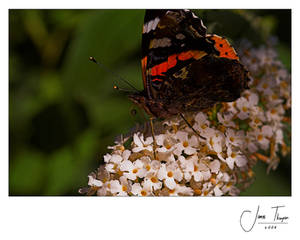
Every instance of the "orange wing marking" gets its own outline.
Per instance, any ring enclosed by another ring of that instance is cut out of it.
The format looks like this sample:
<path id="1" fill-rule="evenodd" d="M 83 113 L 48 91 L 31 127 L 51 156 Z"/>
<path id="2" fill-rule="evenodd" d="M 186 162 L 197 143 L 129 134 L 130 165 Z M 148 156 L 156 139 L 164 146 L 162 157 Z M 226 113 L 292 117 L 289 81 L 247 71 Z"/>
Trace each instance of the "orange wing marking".
<path id="1" fill-rule="evenodd" d="M 222 57 L 226 58 L 239 60 L 239 56 L 238 58 L 236 51 L 234 49 L 226 39 L 214 34 L 210 35 L 209 33 L 207 36 L 207 37 L 215 42 L 215 45 L 214 45 L 217 51 L 218 50 L 220 53 L 220 57 Z"/>
<path id="2" fill-rule="evenodd" d="M 164 76 L 164 72 L 167 72 L 168 70 L 169 69 L 175 67 L 177 63 L 177 60 L 182 60 L 180 61 L 188 60 L 192 58 L 194 58 L 196 61 L 206 55 L 208 54 L 204 52 L 196 50 L 188 50 L 190 51 L 183 52 L 179 54 L 174 54 L 168 57 L 168 60 L 151 68 L 151 75 L 154 76 L 161 75 L 159 76 Z M 162 79 L 154 78 L 156 79 L 152 79 L 152 81 L 163 81 Z M 142 68 L 143 66 L 143 59 L 142 61 Z"/>

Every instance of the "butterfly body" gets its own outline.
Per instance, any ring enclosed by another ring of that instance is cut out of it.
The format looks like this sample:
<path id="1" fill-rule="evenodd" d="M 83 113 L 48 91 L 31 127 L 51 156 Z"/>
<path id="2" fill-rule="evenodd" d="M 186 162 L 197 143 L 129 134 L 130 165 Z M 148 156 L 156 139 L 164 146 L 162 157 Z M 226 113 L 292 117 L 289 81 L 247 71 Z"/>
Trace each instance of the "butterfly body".
<path id="1" fill-rule="evenodd" d="M 249 80 L 248 72 L 239 61 L 237 54 L 226 39 L 213 34 L 206 34 L 206 29 L 201 20 L 189 10 L 146 10 L 145 21 L 143 28 L 142 51 L 142 67 L 144 87 L 143 91 L 129 95 L 129 98 L 135 103 L 141 107 L 151 116 L 159 118 L 168 118 L 181 113 L 199 111 L 212 107 L 215 103 L 233 101 L 240 97 L 241 92 L 249 86 L 247 84 Z"/>

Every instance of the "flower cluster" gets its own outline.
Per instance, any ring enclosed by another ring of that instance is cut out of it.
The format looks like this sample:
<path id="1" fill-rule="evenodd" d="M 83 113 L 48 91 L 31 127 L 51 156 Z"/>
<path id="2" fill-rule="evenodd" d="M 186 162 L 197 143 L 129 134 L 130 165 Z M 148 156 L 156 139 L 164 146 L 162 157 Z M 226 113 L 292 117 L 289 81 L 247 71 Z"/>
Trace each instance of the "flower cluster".
<path id="1" fill-rule="evenodd" d="M 205 196 L 238 195 L 241 189 L 247 188 L 253 180 L 254 174 L 252 170 L 258 159 L 265 161 L 271 168 L 275 169 L 279 161 L 278 152 L 287 153 L 290 149 L 284 141 L 284 131 L 289 119 L 291 104 L 290 75 L 279 60 L 273 46 L 253 48 L 249 42 L 243 42 L 240 49 L 241 61 L 249 70 L 251 74 L 250 90 L 244 91 L 241 97 L 234 102 L 217 104 L 208 111 L 184 115 L 187 120 L 193 128 L 192 130 L 181 117 L 177 117 L 161 122 L 156 122 L 154 126 L 155 134 L 155 143 L 151 135 L 141 131 L 134 132 L 131 136 L 113 146 L 109 147 L 112 151 L 104 156 L 105 164 L 100 166 L 97 171 L 90 174 L 87 191 L 81 188 L 80 193 L 95 194 L 102 196 L 190 196 L 194 195 Z M 130 142 L 129 147 L 124 146 L 125 142 Z"/>

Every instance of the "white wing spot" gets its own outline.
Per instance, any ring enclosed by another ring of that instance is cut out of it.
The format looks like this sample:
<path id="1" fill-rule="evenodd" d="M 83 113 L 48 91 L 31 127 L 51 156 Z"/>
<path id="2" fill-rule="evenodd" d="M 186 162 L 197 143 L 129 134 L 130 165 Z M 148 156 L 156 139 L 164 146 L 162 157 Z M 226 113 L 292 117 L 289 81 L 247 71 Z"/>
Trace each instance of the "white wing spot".
<path id="1" fill-rule="evenodd" d="M 153 39 L 150 45 L 150 48 L 167 47 L 171 46 L 171 39 L 170 39 L 166 37 L 165 38 L 157 39 Z"/>
<path id="2" fill-rule="evenodd" d="M 192 12 L 193 19 L 194 18 L 198 18 L 198 16 L 197 16 Z"/>
<path id="3" fill-rule="evenodd" d="M 204 25 L 202 20 L 200 20 L 201 28 L 202 26 L 205 30 L 206 28 Z"/>
<path id="4" fill-rule="evenodd" d="M 176 34 L 176 38 L 180 40 L 184 39 L 185 37 L 186 36 L 181 33 L 177 33 L 179 34 Z"/>
<path id="5" fill-rule="evenodd" d="M 143 29 L 143 33 L 147 33 L 150 32 L 150 31 L 155 29 L 157 25 L 160 20 L 159 16 L 158 18 L 157 16 L 155 19 L 148 22 L 144 24 Z"/>

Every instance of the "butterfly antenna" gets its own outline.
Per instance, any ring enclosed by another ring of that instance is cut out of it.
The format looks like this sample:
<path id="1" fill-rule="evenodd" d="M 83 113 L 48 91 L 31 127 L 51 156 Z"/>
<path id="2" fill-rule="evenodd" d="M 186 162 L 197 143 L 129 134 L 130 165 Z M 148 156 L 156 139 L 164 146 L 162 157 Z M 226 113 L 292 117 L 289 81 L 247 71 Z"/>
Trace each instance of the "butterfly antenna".
<path id="1" fill-rule="evenodd" d="M 132 90 L 128 90 L 121 88 L 120 88 L 116 85 L 114 86 L 114 90 L 115 89 L 127 92 L 138 91 L 139 93 L 139 90 L 135 88 L 132 84 L 125 79 L 119 75 L 112 71 L 104 65 L 96 60 L 94 57 L 89 57 L 89 60 L 95 63 L 99 66 L 101 67 L 107 72 L 111 74 L 117 78 L 121 79 L 124 82 L 129 86 L 133 89 Z"/>
<path id="2" fill-rule="evenodd" d="M 206 138 L 202 137 L 193 127 L 184 116 L 181 112 L 180 115 L 182 119 L 183 119 L 188 126 L 189 127 L 192 129 L 195 134 L 201 138 L 201 139 L 206 140 Z"/>

